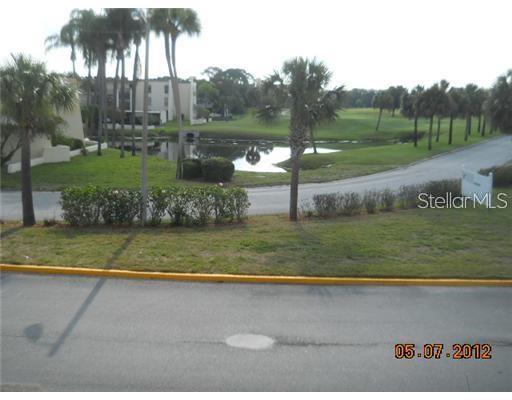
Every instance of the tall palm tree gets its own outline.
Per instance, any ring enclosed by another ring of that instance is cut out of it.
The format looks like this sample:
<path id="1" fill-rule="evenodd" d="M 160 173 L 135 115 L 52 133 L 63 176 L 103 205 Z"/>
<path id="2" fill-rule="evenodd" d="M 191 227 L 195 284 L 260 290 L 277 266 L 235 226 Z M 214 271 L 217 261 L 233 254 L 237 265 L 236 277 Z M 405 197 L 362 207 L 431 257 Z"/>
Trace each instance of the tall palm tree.
<path id="1" fill-rule="evenodd" d="M 450 146 L 453 142 L 453 123 L 454 119 L 463 116 L 465 116 L 466 112 L 467 104 L 465 93 L 463 88 L 457 88 L 451 87 L 448 93 L 449 99 L 449 128 L 448 143 Z"/>
<path id="2" fill-rule="evenodd" d="M 315 60 L 310 60 L 299 57 L 288 61 L 284 63 L 282 70 L 283 77 L 288 86 L 290 106 L 290 134 L 289 138 L 292 164 L 290 193 L 290 203 L 289 218 L 293 221 L 297 221 L 298 189 L 299 179 L 300 159 L 305 149 L 310 138 L 310 111 L 313 105 L 317 103 L 320 96 L 330 79 L 331 75 L 326 66 L 322 63 Z"/>
<path id="3" fill-rule="evenodd" d="M 438 98 L 439 98 L 439 92 L 440 90 L 438 84 L 436 84 L 431 87 L 422 93 L 419 102 L 419 107 L 422 115 L 429 119 L 428 144 L 428 150 L 432 150 L 432 138 L 433 124 L 434 116 L 436 115 Z"/>
<path id="4" fill-rule="evenodd" d="M 2 94 L 2 114 L 8 118 L 17 126 L 21 140 L 21 180 L 22 192 L 23 226 L 30 226 L 35 224 L 35 218 L 33 205 L 31 175 L 31 143 L 33 136 L 39 133 L 39 128 L 47 124 L 55 124 L 60 119 L 55 111 L 62 110 L 71 111 L 77 101 L 77 92 L 73 87 L 65 83 L 59 75 L 47 72 L 45 65 L 35 61 L 23 55 L 12 55 L 12 61 L 0 69 L 0 90 Z"/>
<path id="5" fill-rule="evenodd" d="M 131 150 L 132 156 L 135 156 L 135 123 L 136 101 L 137 84 L 141 69 L 141 65 L 139 49 L 145 34 L 145 23 L 144 19 L 140 17 L 141 11 L 137 9 L 134 13 L 134 22 L 132 26 L 131 35 L 133 43 L 135 46 L 132 83 L 131 102 L 131 117 L 130 119 L 132 132 L 131 139 Z"/>
<path id="6" fill-rule="evenodd" d="M 439 142 L 440 136 L 441 122 L 442 118 L 448 116 L 450 112 L 450 99 L 447 92 L 449 84 L 446 80 L 442 80 L 439 85 L 439 89 L 437 92 L 436 111 L 437 119 L 436 142 L 437 143 Z"/>
<path id="7" fill-rule="evenodd" d="M 86 104 L 88 113 L 87 114 L 88 121 L 87 122 L 89 137 L 92 133 L 92 118 L 95 114 L 91 111 L 97 107 L 92 107 L 91 101 L 92 81 L 92 67 L 97 65 L 97 58 L 95 52 L 95 46 L 94 39 L 92 32 L 94 21 L 96 16 L 93 10 L 80 10 L 76 9 L 72 11 L 72 17 L 75 21 L 78 33 L 77 38 L 77 45 L 80 49 L 86 66 L 88 71 L 87 78 L 87 93 Z"/>
<path id="8" fill-rule="evenodd" d="M 125 60 L 126 52 L 129 50 L 132 37 L 133 27 L 136 24 L 134 18 L 135 9 L 131 8 L 110 8 L 106 10 L 108 22 L 114 36 L 114 41 L 116 61 L 116 74 L 114 84 L 113 109 L 113 123 L 112 128 L 114 133 L 116 129 L 116 123 L 118 112 L 120 112 L 121 124 L 121 146 L 120 157 L 124 158 L 124 126 L 125 82 L 126 78 L 125 73 Z M 121 66 L 121 89 L 120 91 L 121 105 L 118 104 L 119 68 Z"/>
<path id="9" fill-rule="evenodd" d="M 74 17 L 72 11 L 69 21 L 61 28 L 59 33 L 52 35 L 48 36 L 45 40 L 46 47 L 46 51 L 57 48 L 62 47 L 70 47 L 71 52 L 70 57 L 72 64 L 73 75 L 76 76 L 76 63 L 77 51 L 76 53 L 78 31 L 76 21 Z"/>
<path id="10" fill-rule="evenodd" d="M 467 141 L 472 131 L 472 117 L 478 114 L 480 106 L 479 101 L 478 86 L 474 84 L 469 84 L 465 86 L 466 109 L 466 113 L 465 117 L 466 119 L 465 136 L 464 140 Z"/>
<path id="11" fill-rule="evenodd" d="M 178 144 L 179 149 L 176 172 L 176 179 L 182 179 L 182 141 L 181 134 L 183 126 L 181 107 L 181 101 L 179 91 L 179 83 L 176 65 L 176 47 L 177 39 L 183 34 L 191 36 L 200 34 L 201 28 L 200 22 L 197 14 L 193 9 L 185 8 L 175 8 L 163 9 L 153 9 L 151 17 L 151 24 L 157 35 L 163 34 L 165 47 L 166 57 L 170 77 L 172 83 L 174 103 L 178 122 L 179 135 Z"/>

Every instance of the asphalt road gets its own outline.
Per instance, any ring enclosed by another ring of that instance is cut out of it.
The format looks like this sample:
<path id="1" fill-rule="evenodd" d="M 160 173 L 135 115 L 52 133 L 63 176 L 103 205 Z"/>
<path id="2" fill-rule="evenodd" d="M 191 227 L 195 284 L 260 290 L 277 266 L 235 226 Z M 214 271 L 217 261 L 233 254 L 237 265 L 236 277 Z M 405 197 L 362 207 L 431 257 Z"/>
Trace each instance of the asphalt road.
<path id="1" fill-rule="evenodd" d="M 508 288 L 394 287 L 253 285 L 247 284 L 215 284 L 3 274 L 1 282 L 1 377 L 4 388 L 49 390 L 156 391 L 188 390 L 263 391 L 268 390 L 401 391 L 511 391 L 512 384 L 512 290 Z M 450 358 L 401 360 L 394 359 L 395 343 L 444 343 L 450 350 L 453 343 L 490 343 L 493 347 L 491 360 L 454 360 Z M 259 350 L 231 347 L 225 341 L 233 335 L 247 333 L 265 335 L 276 341 L 270 348 Z"/>
<path id="2" fill-rule="evenodd" d="M 378 190 L 388 188 L 396 191 L 401 185 L 416 184 L 436 180 L 462 177 L 462 166 L 474 171 L 496 165 L 500 165 L 512 159 L 512 137 L 508 135 L 446 154 L 408 166 L 376 174 L 348 179 L 322 183 L 299 185 L 299 202 L 311 200 L 314 194 L 336 192 L 353 191 L 362 193 L 366 190 Z M 289 205 L 289 186 L 272 186 L 248 189 L 251 206 L 249 210 L 250 215 L 281 213 L 287 212 Z M 37 219 L 51 218 L 60 219 L 61 209 L 58 203 L 60 196 L 60 192 L 35 192 L 34 197 L 34 205 Z M 18 220 L 22 218 L 21 195 L 19 191 L 2 191 L 0 196 L 1 204 L 0 217 L 4 220 Z"/>

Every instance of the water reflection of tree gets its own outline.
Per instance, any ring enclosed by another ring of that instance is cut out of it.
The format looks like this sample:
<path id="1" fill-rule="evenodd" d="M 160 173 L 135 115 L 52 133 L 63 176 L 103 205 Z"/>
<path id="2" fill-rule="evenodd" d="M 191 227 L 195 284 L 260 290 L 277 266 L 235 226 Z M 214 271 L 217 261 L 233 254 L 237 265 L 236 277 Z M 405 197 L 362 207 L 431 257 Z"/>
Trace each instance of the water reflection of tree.
<path id="1" fill-rule="evenodd" d="M 248 163 L 252 165 L 256 165 L 260 160 L 261 156 L 256 146 L 250 146 L 246 152 L 245 158 Z"/>
<path id="2" fill-rule="evenodd" d="M 244 146 L 235 145 L 205 144 L 206 145 L 199 144 L 193 151 L 194 156 L 200 158 L 223 157 L 233 161 L 244 156 L 246 151 Z"/>

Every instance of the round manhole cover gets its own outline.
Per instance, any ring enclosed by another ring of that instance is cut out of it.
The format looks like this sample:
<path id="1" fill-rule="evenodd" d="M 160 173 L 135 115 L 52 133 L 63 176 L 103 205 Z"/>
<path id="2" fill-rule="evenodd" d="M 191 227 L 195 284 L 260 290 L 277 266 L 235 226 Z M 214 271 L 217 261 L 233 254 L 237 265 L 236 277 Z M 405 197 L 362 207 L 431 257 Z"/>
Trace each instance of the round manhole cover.
<path id="1" fill-rule="evenodd" d="M 226 340 L 226 344 L 233 347 L 243 348 L 247 349 L 256 350 L 271 348 L 274 343 L 274 340 L 268 336 L 252 334 L 238 334 L 230 336 Z"/>

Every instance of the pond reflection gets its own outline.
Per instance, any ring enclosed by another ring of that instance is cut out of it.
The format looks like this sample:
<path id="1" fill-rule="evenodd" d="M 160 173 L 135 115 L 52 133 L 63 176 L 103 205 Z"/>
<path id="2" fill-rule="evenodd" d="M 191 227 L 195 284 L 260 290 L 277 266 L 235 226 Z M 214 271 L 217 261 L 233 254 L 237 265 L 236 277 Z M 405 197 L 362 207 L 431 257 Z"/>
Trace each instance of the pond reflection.
<path id="1" fill-rule="evenodd" d="M 208 141 L 191 144 L 187 142 L 184 146 L 185 158 L 200 158 L 223 157 L 228 159 L 233 162 L 237 171 L 259 172 L 286 172 L 283 168 L 278 167 L 276 164 L 286 160 L 290 157 L 290 148 L 284 143 L 260 142 L 256 143 L 254 142 L 220 141 L 218 142 Z M 170 160 L 176 160 L 178 153 L 178 147 L 176 142 L 163 142 L 155 153 L 159 157 Z M 318 153 L 328 153 L 340 151 L 340 150 L 317 147 Z M 314 149 L 308 148 L 304 153 L 312 153 Z"/>

